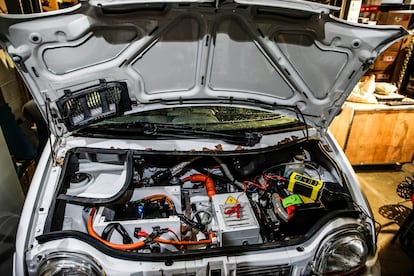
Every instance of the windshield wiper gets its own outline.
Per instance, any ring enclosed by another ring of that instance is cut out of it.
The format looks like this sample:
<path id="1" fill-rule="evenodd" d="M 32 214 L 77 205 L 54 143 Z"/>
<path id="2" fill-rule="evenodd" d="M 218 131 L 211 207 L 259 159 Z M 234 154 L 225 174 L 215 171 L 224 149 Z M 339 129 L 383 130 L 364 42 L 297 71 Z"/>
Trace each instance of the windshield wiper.
<path id="1" fill-rule="evenodd" d="M 218 139 L 232 144 L 251 147 L 259 143 L 262 137 L 262 134 L 250 131 L 242 132 L 223 133 L 223 132 L 212 131 L 180 125 L 175 125 L 152 123 L 129 122 L 131 123 L 103 124 L 87 127 L 78 132 L 79 135 L 85 134 L 105 137 L 109 136 L 118 137 L 135 137 L 145 135 L 143 136 L 173 137 L 183 139 L 187 139 L 192 137 L 203 138 L 207 137 L 209 138 Z"/>
<path id="2" fill-rule="evenodd" d="M 143 134 L 147 135 L 166 136 L 170 137 L 173 136 L 179 138 L 189 138 L 189 136 L 195 137 L 206 137 L 218 139 L 229 143 L 243 146 L 247 146 L 251 147 L 259 143 L 262 137 L 262 134 L 254 132 L 249 131 L 245 132 L 228 134 L 220 132 L 197 129 L 185 126 L 176 125 L 160 124 L 147 123 L 143 125 Z"/>

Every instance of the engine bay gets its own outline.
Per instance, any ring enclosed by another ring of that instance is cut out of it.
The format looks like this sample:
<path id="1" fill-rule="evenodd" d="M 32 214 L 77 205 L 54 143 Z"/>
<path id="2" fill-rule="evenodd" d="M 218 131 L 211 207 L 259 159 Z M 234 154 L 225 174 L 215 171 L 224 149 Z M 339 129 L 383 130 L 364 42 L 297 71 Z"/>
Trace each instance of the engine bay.
<path id="1" fill-rule="evenodd" d="M 73 231 L 86 235 L 113 249 L 138 253 L 167 253 L 253 245 L 262 245 L 301 238 L 322 225 L 323 218 L 341 211 L 356 210 L 346 184 L 346 178 L 317 139 L 276 146 L 272 149 L 248 151 L 239 150 L 230 152 L 217 151 L 191 152 L 170 152 L 109 149 L 73 148 L 67 152 L 57 190 L 47 218 L 43 234 Z"/>

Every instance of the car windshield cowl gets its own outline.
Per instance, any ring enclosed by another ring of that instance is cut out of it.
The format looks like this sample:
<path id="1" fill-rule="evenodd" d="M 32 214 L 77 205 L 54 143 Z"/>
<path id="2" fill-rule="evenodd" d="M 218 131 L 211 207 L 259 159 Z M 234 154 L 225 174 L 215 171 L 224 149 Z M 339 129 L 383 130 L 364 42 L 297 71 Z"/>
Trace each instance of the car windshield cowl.
<path id="1" fill-rule="evenodd" d="M 153 124 L 145 124 L 143 133 L 147 135 L 163 136 L 165 135 L 169 136 L 171 135 L 182 138 L 189 137 L 187 136 L 193 137 L 195 136 L 215 138 L 220 139 L 229 143 L 245 146 L 251 147 L 259 143 L 262 137 L 262 134 L 255 132 L 248 131 L 244 132 L 225 133 L 216 131 L 212 131 L 200 129 L 177 125 Z"/>
<path id="2" fill-rule="evenodd" d="M 177 138 L 181 139 L 198 138 L 211 138 L 218 139 L 233 144 L 252 147 L 259 143 L 262 137 L 261 133 L 249 131 L 230 131 L 223 132 L 207 130 L 187 126 L 151 123 L 121 123 L 119 124 L 101 124 L 98 126 L 92 126 L 87 128 L 80 132 L 80 134 L 84 133 L 93 134 L 101 134 L 106 133 L 110 135 L 114 132 L 118 132 L 122 137 L 129 136 L 136 137 L 141 136 L 145 137 L 150 136 L 162 138 Z"/>
<path id="3" fill-rule="evenodd" d="M 270 111 L 237 107 L 221 106 L 205 106 L 191 107 L 187 106 L 154 110 L 131 114 L 109 119 L 91 125 L 77 132 L 80 135 L 108 136 L 122 138 L 146 138 L 149 136 L 160 138 L 210 138 L 217 139 L 234 144 L 245 146 L 253 146 L 260 142 L 262 135 L 280 132 L 289 131 L 295 128 L 306 129 L 306 125 L 296 118 L 291 117 Z"/>

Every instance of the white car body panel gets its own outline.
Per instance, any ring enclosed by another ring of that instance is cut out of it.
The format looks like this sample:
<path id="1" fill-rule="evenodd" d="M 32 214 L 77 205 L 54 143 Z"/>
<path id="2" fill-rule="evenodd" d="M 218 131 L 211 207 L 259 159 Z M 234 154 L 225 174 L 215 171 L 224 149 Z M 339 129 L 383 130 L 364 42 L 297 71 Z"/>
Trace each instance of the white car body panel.
<path id="1" fill-rule="evenodd" d="M 0 44 L 10 54 L 53 133 L 40 159 L 28 193 L 18 229 L 14 259 L 14 275 L 37 275 L 48 269 L 57 273 L 60 266 L 70 270 L 70 261 L 96 275 L 267 275 L 276 271 L 282 275 L 305 275 L 346 272 L 341 267 L 367 275 L 380 275 L 374 222 L 370 209 L 358 185 L 357 178 L 339 145 L 327 129 L 354 86 L 380 53 L 395 41 L 409 33 L 401 27 L 359 25 L 340 20 L 328 14 L 338 8 L 307 1 L 277 0 L 196 1 L 90 0 L 65 10 L 31 15 L 0 15 Z M 240 226 L 245 213 L 246 207 L 257 221 L 260 237 L 253 240 Z M 230 233 L 242 240 L 239 245 L 230 244 L 217 223 L 231 220 Z M 289 213 L 279 194 L 300 197 Z M 182 232 L 157 229 L 168 217 Z M 216 192 L 228 196 L 229 206 L 213 205 Z M 142 233 L 140 226 L 151 224 L 154 233 Z M 145 243 L 136 249 L 118 249 L 131 244 Z M 236 195 L 244 193 L 248 199 L 241 205 Z M 227 213 L 232 204 L 239 209 L 240 214 Z M 114 243 L 111 237 L 113 230 L 123 244 Z M 99 224 L 95 215 L 95 208 L 101 208 Z M 293 179 L 294 173 L 300 174 L 301 180 Z M 208 240 L 208 245 L 193 244 Z M 172 195 L 171 186 L 180 196 Z"/>

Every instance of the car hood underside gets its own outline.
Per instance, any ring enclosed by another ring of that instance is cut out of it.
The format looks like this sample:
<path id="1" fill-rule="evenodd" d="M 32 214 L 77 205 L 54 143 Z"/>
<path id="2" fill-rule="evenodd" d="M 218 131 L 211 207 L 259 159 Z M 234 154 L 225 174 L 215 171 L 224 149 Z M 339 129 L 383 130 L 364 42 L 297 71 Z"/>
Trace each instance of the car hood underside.
<path id="1" fill-rule="evenodd" d="M 313 3 L 285 1 L 238 1 L 213 2 L 207 1 L 164 1 L 160 3 L 148 1 L 127 1 L 128 6 L 119 1 L 86 1 L 75 7 L 62 11 L 22 16 L 2 15 L 0 21 L 1 41 L 17 65 L 36 101 L 45 115 L 55 119 L 55 124 L 64 131 L 71 131 L 103 118 L 141 110 L 155 104 L 213 101 L 225 103 L 240 101 L 297 107 L 304 115 L 308 123 L 322 130 L 327 127 L 360 77 L 366 72 L 376 57 L 394 41 L 408 34 L 403 28 L 394 26 L 370 26 L 353 24 L 336 19 L 329 14 L 329 7 Z M 69 114 L 77 114 L 80 119 L 68 118 Z"/>

